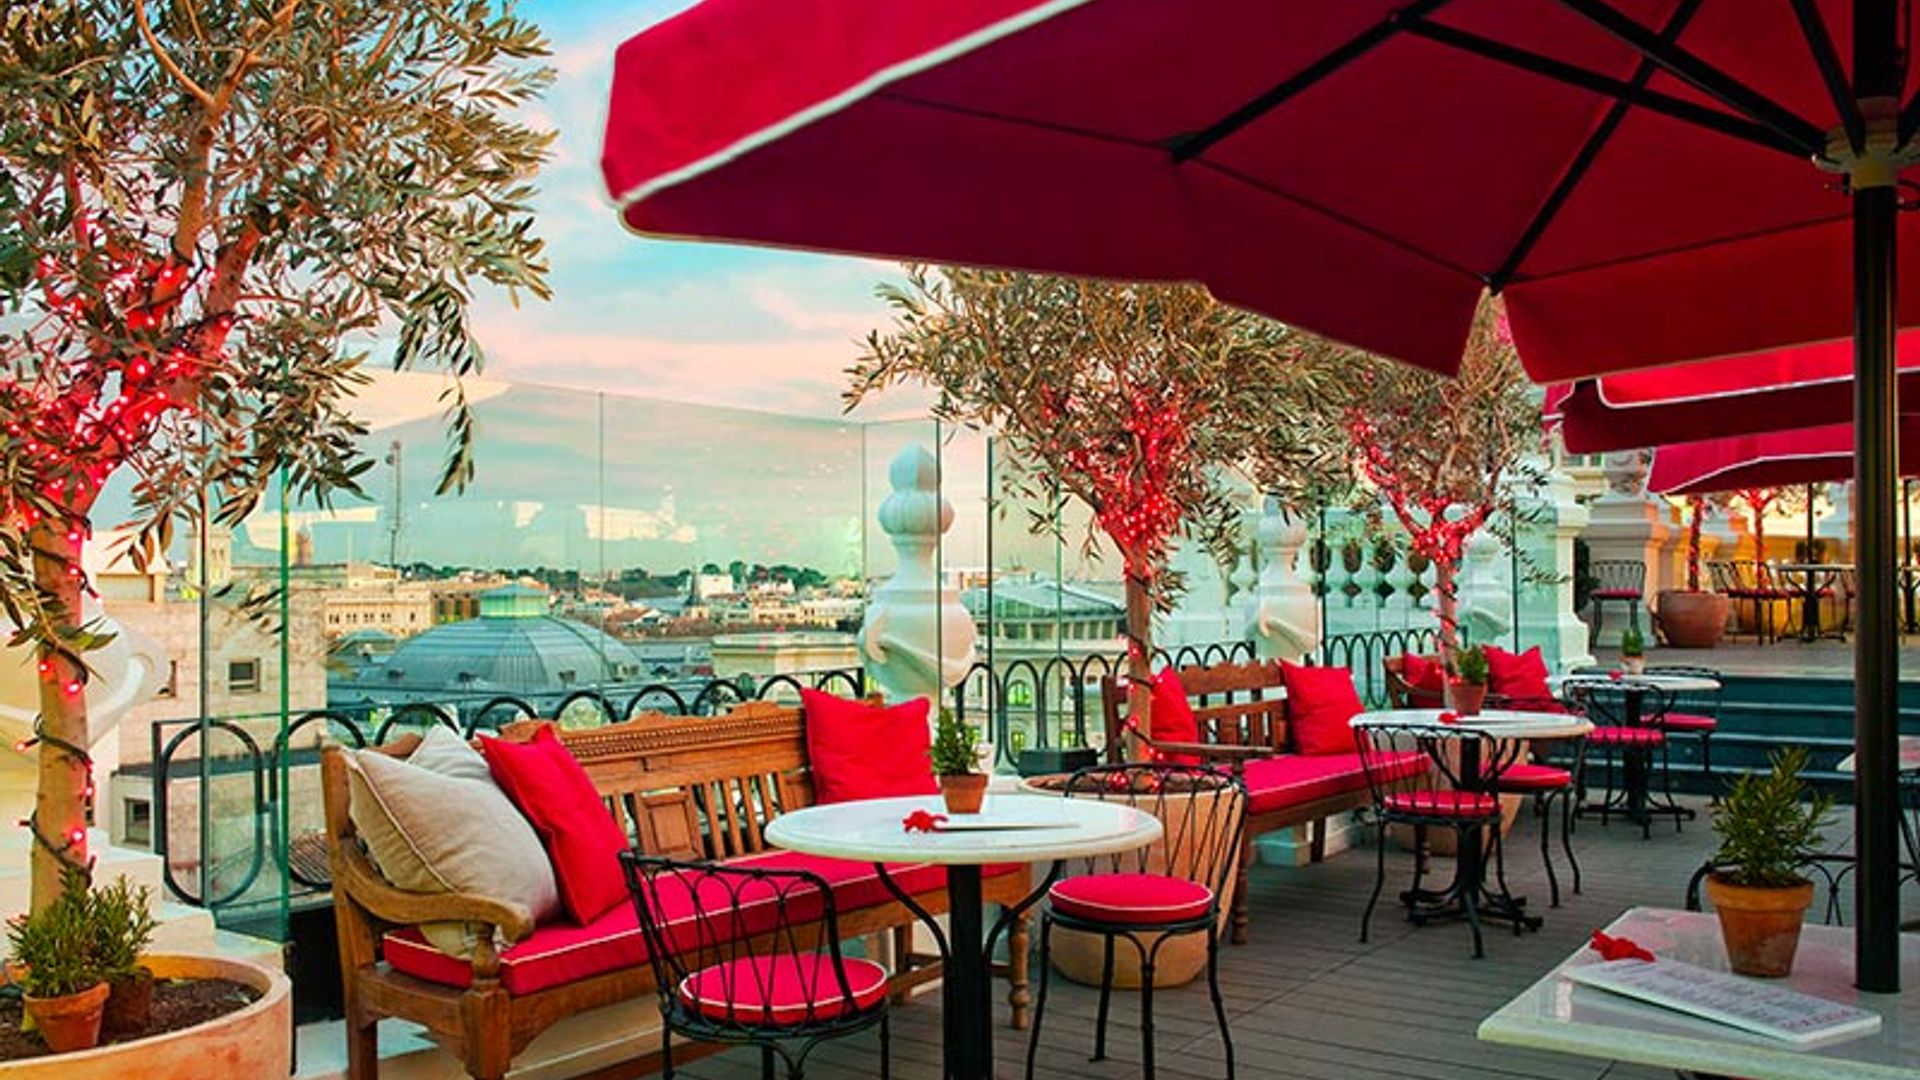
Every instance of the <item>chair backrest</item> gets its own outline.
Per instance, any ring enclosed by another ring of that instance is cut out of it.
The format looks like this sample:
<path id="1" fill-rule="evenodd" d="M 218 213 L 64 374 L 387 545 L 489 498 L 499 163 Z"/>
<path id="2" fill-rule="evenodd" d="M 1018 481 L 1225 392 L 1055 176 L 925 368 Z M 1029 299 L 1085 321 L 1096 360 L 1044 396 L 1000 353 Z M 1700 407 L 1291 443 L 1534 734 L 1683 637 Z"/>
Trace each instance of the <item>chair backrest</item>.
<path id="1" fill-rule="evenodd" d="M 1190 700 L 1197 700 L 1194 709 L 1201 742 L 1226 745 L 1267 746 L 1282 750 L 1288 743 L 1283 679 L 1277 662 L 1250 662 L 1177 668 L 1181 683 Z M 1107 757 L 1110 764 L 1122 763 L 1129 748 L 1128 680 L 1122 675 L 1106 675 L 1099 682 L 1107 739 Z"/>
<path id="2" fill-rule="evenodd" d="M 1582 675 L 1566 679 L 1561 686 L 1562 699 L 1567 705 L 1588 718 L 1597 727 L 1617 727 L 1626 725 L 1628 718 L 1626 708 L 1627 691 L 1620 681 L 1605 675 Z M 1643 726 L 1651 724 L 1675 708 L 1677 696 L 1673 691 L 1650 687 L 1641 692 L 1640 720 Z"/>
<path id="3" fill-rule="evenodd" d="M 1717 688 L 1712 690 L 1677 692 L 1673 694 L 1672 707 L 1687 712 L 1717 718 L 1724 689 Z M 1663 664 L 1649 666 L 1645 669 L 1648 674 L 1656 674 L 1713 679 L 1718 684 L 1722 679 L 1722 673 L 1717 669 L 1699 665 Z"/>
<path id="4" fill-rule="evenodd" d="M 1590 572 L 1597 581 L 1596 588 L 1600 590 L 1630 590 L 1644 593 L 1646 574 L 1645 562 L 1637 560 L 1601 559 L 1590 562 Z"/>
<path id="5" fill-rule="evenodd" d="M 1376 807 L 1384 805 L 1390 795 L 1490 789 L 1518 758 L 1525 743 L 1517 740 L 1498 740 L 1476 730 L 1456 726 L 1425 724 L 1371 724 L 1354 729 L 1362 765 Z"/>
<path id="6" fill-rule="evenodd" d="M 805 1028 L 859 1010 L 841 951 L 836 909 L 828 882 L 810 871 L 745 867 L 645 855 L 631 851 L 622 854 L 622 864 L 664 1011 L 682 1028 L 715 1035 L 774 1027 L 804 1035 Z M 814 980 L 815 993 L 794 993 L 794 975 L 815 969 L 822 962 L 829 964 L 829 979 Z"/>
<path id="7" fill-rule="evenodd" d="M 1225 897 L 1238 866 L 1247 792 L 1241 780 L 1225 772 L 1200 766 L 1160 763 L 1124 763 L 1088 767 L 1075 772 L 1062 787 L 1066 798 L 1095 798 L 1129 806 L 1159 818 L 1164 829 L 1160 839 L 1147 847 L 1081 860 L 1082 872 L 1149 873 L 1169 875 L 1209 886 L 1217 900 Z"/>
<path id="8" fill-rule="evenodd" d="M 1405 655 L 1383 657 L 1382 664 L 1389 704 L 1393 709 L 1416 708 L 1441 708 L 1444 703 L 1443 695 L 1416 688 L 1408 680 L 1405 673 Z M 1440 663 L 1439 656 L 1426 656 L 1427 661 Z"/>

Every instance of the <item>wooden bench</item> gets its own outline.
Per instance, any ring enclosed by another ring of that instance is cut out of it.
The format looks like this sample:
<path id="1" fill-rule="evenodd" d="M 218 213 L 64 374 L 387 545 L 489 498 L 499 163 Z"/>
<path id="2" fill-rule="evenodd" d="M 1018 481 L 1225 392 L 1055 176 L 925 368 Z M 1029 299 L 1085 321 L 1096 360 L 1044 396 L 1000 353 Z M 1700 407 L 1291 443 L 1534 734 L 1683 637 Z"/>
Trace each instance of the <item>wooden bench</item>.
<path id="1" fill-rule="evenodd" d="M 1156 742 L 1128 722 L 1124 684 L 1118 676 L 1103 677 L 1101 687 L 1109 760 L 1117 762 L 1140 749 L 1196 757 L 1232 768 L 1248 786 L 1248 799 L 1239 882 L 1233 899 L 1232 941 L 1244 944 L 1248 933 L 1247 871 L 1255 856 L 1254 840 L 1264 833 L 1305 825 L 1309 827 L 1309 860 L 1315 863 L 1324 860 L 1329 817 L 1371 805 L 1371 794 L 1358 753 L 1310 756 L 1292 754 L 1282 676 L 1277 662 L 1252 662 L 1178 668 L 1183 689 L 1194 700 L 1200 740 L 1193 743 Z"/>
<path id="2" fill-rule="evenodd" d="M 322 756 L 323 784 L 347 1018 L 349 1077 L 365 1080 L 378 1076 L 377 1021 L 404 1018 L 424 1026 L 479 1079 L 498 1080 L 533 1038 L 562 1018 L 657 991 L 652 966 L 642 957 L 636 962 L 527 993 L 514 993 L 502 976 L 516 950 L 496 950 L 485 932 L 469 964 L 427 952 L 460 977 L 435 980 L 396 970 L 382 945 L 413 955 L 405 929 L 426 922 L 463 921 L 497 929 L 506 942 L 530 945 L 539 932 L 524 909 L 465 894 L 421 894 L 397 890 L 380 877 L 355 834 L 348 810 L 350 790 L 341 748 L 329 746 Z M 649 854 L 720 860 L 752 858 L 767 850 L 762 829 L 775 815 L 812 803 L 802 715 L 796 707 L 754 701 L 713 719 L 646 714 L 608 727 L 558 733 L 599 789 L 623 829 Z M 839 911 L 839 928 L 850 937 L 893 936 L 896 971 L 891 986 L 898 1001 L 910 988 L 938 976 L 938 960 L 911 952 L 913 914 L 905 905 L 874 889 L 871 867 L 841 865 L 869 875 L 858 900 Z M 1010 928 L 1008 975 L 1012 1026 L 1024 1029 L 1027 1021 L 1027 930 L 1024 916 Z M 1010 908 L 1031 891 L 1030 870 L 1023 865 L 985 878 L 983 898 Z M 947 910 L 944 876 L 937 870 L 914 870 L 913 901 L 933 914 Z M 662 1067 L 657 1050 L 592 1074 L 597 1078 L 646 1075 Z M 525 741 L 546 721 L 529 721 L 504 728 L 500 737 Z M 420 737 L 408 734 L 378 750 L 401 758 L 412 752 Z M 689 1045 L 675 1050 L 676 1061 L 689 1060 L 719 1046 Z"/>

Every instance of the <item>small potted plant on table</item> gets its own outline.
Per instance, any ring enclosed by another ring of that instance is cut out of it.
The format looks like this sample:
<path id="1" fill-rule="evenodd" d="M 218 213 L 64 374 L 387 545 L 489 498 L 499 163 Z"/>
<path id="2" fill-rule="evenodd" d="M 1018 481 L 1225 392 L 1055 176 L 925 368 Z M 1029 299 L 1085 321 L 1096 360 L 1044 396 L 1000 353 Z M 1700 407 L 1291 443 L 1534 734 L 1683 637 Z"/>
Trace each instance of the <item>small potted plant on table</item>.
<path id="1" fill-rule="evenodd" d="M 1630 625 L 1622 633 L 1620 643 L 1621 667 L 1628 675 L 1639 675 L 1644 673 L 1646 663 L 1645 658 L 1645 639 L 1638 627 Z"/>
<path id="2" fill-rule="evenodd" d="M 1810 793 L 1800 775 L 1808 758 L 1804 747 L 1775 752 L 1770 772 L 1738 776 L 1713 812 L 1713 828 L 1722 841 L 1706 883 L 1706 895 L 1716 910 L 1733 972 L 1760 977 L 1783 977 L 1791 972 L 1805 912 L 1813 901 L 1814 885 L 1799 873 L 1799 867 L 1820 841 L 1820 824 L 1832 804 L 1830 797 Z"/>
<path id="3" fill-rule="evenodd" d="M 68 885 L 52 903 L 32 914 L 17 916 L 6 924 L 11 953 L 9 974 L 22 985 L 24 1012 L 49 1048 L 57 1053 L 90 1049 L 97 1045 L 109 988 L 97 962 L 94 906 L 83 879 L 76 884 L 70 879 L 78 873 L 71 870 Z"/>
<path id="4" fill-rule="evenodd" d="M 980 812 L 989 778 L 986 774 L 977 771 L 978 743 L 973 729 L 958 721 L 947 708 L 941 708 L 930 752 L 933 767 L 948 811 L 953 814 L 972 814 Z"/>
<path id="5" fill-rule="evenodd" d="M 1450 709 L 1462 716 L 1475 716 L 1480 712 L 1488 692 L 1489 664 L 1483 648 L 1479 646 L 1469 646 L 1455 651 L 1453 659 L 1453 670 L 1447 681 L 1446 698 Z"/>

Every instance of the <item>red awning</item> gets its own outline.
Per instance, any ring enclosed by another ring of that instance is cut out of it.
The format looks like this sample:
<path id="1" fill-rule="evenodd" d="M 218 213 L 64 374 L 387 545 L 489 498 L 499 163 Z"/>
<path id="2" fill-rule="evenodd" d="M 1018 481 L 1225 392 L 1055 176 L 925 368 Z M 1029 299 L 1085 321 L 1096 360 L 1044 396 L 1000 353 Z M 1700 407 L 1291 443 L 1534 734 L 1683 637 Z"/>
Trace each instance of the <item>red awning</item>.
<path id="1" fill-rule="evenodd" d="M 1590 453 L 1850 422 L 1853 409 L 1852 343 L 1839 342 L 1649 370 L 1622 373 L 1550 388 L 1548 417 L 1560 419 L 1567 449 L 1577 453 Z M 1897 339 L 1901 397 L 1909 408 L 1920 408 L 1920 331 L 1906 331 Z"/>
<path id="2" fill-rule="evenodd" d="M 1837 424 L 1796 430 L 1657 446 L 1647 485 L 1654 493 L 1678 495 L 1844 481 L 1852 478 L 1854 471 L 1854 432 L 1851 424 Z M 1903 417 L 1901 436 L 1901 476 L 1920 475 L 1920 417 Z"/>
<path id="3" fill-rule="evenodd" d="M 1432 370 L 1453 371 L 1484 284 L 1500 284 L 1527 369 L 1540 382 L 1849 337 L 1852 326 L 1849 201 L 1809 159 L 1836 114 L 1805 39 L 1785 4 L 1761 18 L 1745 4 L 1614 0 L 1612 8 L 1654 32 L 1688 9 L 1679 40 L 1691 54 L 1800 119 L 1771 131 L 1653 66 L 1576 4 L 1501 0 L 941 0 L 709 0 L 625 42 L 618 53 L 602 167 L 626 222 L 642 232 L 1113 277 L 1204 280 L 1223 299 Z M 1920 215 L 1901 214 L 1903 281 L 1920 280 Z M 1849 3 L 1820 0 L 1834 40 L 1849 41 Z M 1631 108 L 1574 81 L 1639 88 Z M 1900 321 L 1920 325 L 1920 290 L 1905 290 Z"/>

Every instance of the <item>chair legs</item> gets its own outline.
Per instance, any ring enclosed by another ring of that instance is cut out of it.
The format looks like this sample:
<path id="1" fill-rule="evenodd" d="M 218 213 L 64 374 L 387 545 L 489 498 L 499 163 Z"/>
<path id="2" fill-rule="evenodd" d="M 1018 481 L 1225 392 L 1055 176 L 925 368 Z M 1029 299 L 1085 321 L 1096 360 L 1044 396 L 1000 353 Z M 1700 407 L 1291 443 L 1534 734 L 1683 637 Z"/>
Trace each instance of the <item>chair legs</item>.
<path id="1" fill-rule="evenodd" d="M 1207 974 L 1211 999 L 1221 1036 L 1225 1058 L 1227 1080 L 1235 1078 L 1235 1060 L 1233 1044 L 1218 978 L 1218 956 L 1219 934 L 1208 935 L 1208 963 Z"/>
<path id="2" fill-rule="evenodd" d="M 1115 959 L 1115 938 L 1108 934 L 1104 939 L 1103 964 L 1096 1027 L 1094 1052 L 1090 1060 L 1096 1061 L 1105 1060 L 1105 1046 Z"/>
<path id="3" fill-rule="evenodd" d="M 1148 946 L 1129 931 L 1102 933 L 1104 947 L 1101 983 L 1092 1062 L 1106 1059 L 1106 1030 L 1114 978 L 1116 939 L 1124 934 L 1139 954 L 1141 1016 L 1140 1021 L 1143 1060 L 1142 1075 L 1145 1080 L 1156 1077 L 1155 1047 L 1154 984 L 1158 948 L 1172 937 L 1164 933 L 1156 934 L 1153 946 Z M 1051 973 L 1050 950 L 1054 919 L 1050 913 L 1041 915 L 1038 987 L 1033 1006 L 1029 1034 L 1025 1078 L 1032 1080 L 1046 1009 Z M 1222 1038 L 1228 1080 L 1236 1076 L 1234 1051 L 1218 975 L 1218 957 L 1222 936 L 1216 924 L 1207 930 L 1207 977 L 1210 999 Z M 1188 927 L 1186 933 L 1198 932 Z"/>
<path id="4" fill-rule="evenodd" d="M 1359 941 L 1364 944 L 1368 942 L 1371 918 L 1384 887 L 1386 871 L 1385 863 L 1386 859 L 1387 825 L 1383 820 L 1378 826 L 1375 845 L 1377 854 L 1376 869 L 1376 880 L 1368 902 L 1363 912 L 1361 931 Z M 1418 872 L 1416 868 L 1416 892 L 1418 887 Z"/>
<path id="5" fill-rule="evenodd" d="M 1051 968 L 1050 957 L 1051 917 L 1043 915 L 1041 919 L 1038 988 L 1033 1008 L 1025 1073 L 1026 1080 L 1033 1080 L 1035 1059 L 1039 1042 L 1047 999 Z"/>

